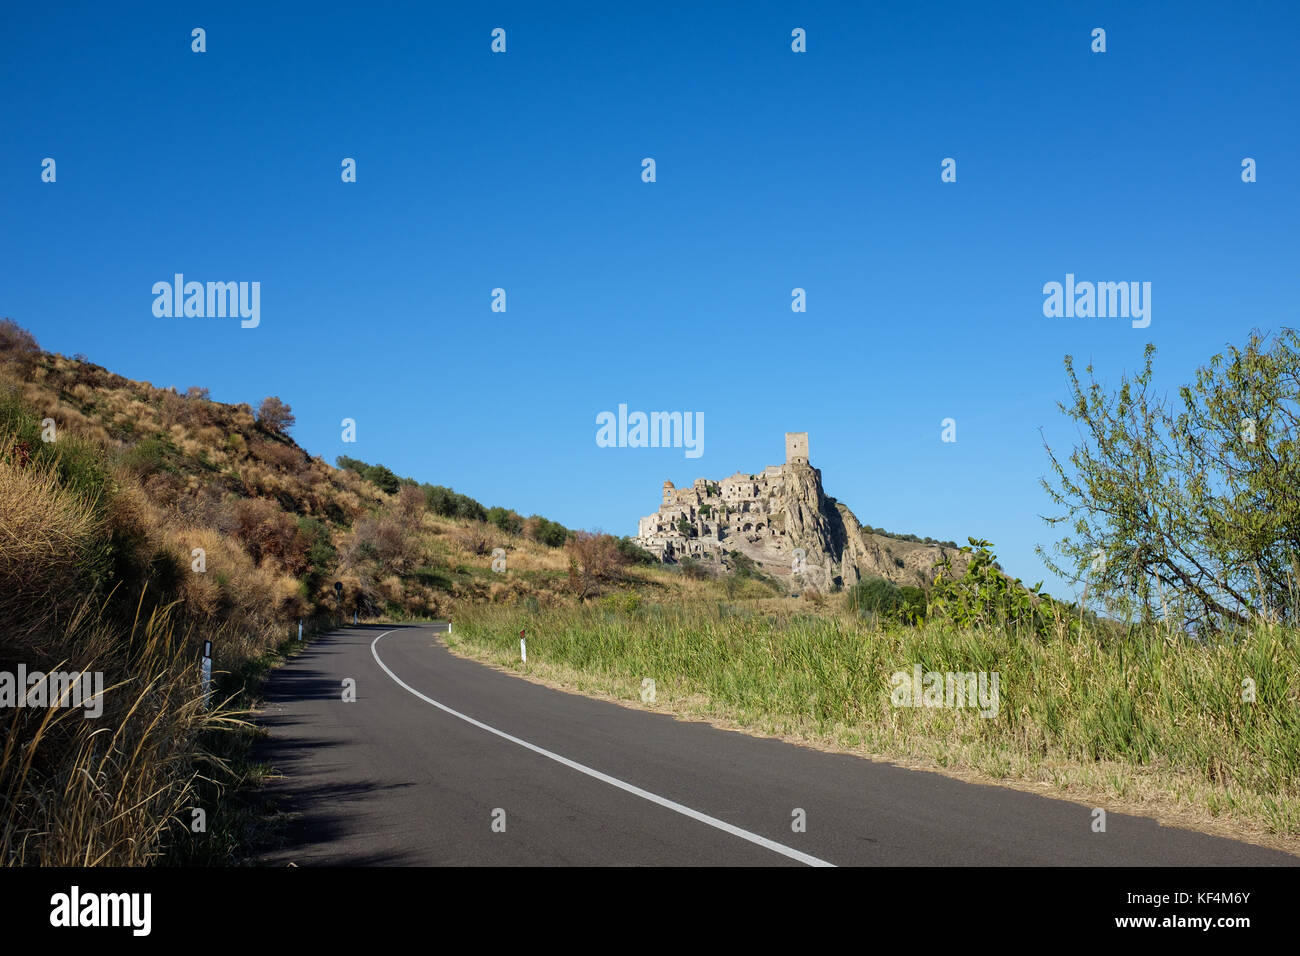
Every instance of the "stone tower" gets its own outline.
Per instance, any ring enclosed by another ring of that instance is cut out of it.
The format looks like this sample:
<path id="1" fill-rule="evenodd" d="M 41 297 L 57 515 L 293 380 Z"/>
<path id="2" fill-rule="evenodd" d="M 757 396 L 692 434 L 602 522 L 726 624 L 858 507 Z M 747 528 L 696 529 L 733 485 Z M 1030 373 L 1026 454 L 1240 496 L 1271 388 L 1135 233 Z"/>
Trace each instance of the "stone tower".
<path id="1" fill-rule="evenodd" d="M 662 490 L 662 505 L 670 505 L 674 504 L 674 498 L 675 488 L 674 484 L 671 480 L 667 480 L 663 483 Z"/>
<path id="2" fill-rule="evenodd" d="M 787 432 L 785 436 L 786 464 L 809 464 L 808 438 L 807 432 Z"/>

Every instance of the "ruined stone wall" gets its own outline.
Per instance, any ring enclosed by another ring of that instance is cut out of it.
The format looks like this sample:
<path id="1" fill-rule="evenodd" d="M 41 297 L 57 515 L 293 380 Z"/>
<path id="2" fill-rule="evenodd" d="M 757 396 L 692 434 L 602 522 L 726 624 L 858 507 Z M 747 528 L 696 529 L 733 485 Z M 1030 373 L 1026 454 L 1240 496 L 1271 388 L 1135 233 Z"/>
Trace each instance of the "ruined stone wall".
<path id="1" fill-rule="evenodd" d="M 809 464 L 807 432 L 785 433 L 787 463 L 752 474 L 738 472 L 719 482 L 696 478 L 690 488 L 677 489 L 670 481 L 663 484 L 663 502 L 656 513 L 639 519 L 637 543 L 664 561 L 675 562 L 691 556 L 727 569 L 734 553 L 744 554 L 777 579 L 790 580 L 795 590 L 810 586 L 826 592 L 836 585 L 850 586 L 865 576 L 884 577 L 904 585 L 928 582 L 935 563 L 948 552 L 958 572 L 964 567 L 965 557 L 940 546 L 919 546 L 866 533 L 849 509 L 824 495 L 820 471 Z M 679 526 L 684 518 L 690 530 L 684 535 Z"/>

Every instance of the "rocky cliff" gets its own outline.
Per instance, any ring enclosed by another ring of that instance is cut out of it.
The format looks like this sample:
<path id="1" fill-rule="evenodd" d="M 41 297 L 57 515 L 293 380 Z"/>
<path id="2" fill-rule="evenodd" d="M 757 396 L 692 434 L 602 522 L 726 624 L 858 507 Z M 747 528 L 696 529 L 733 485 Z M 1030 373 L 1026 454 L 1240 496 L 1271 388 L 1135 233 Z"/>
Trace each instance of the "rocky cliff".
<path id="1" fill-rule="evenodd" d="M 849 587 L 866 577 L 884 577 L 899 584 L 924 585 L 931 579 L 935 564 L 947 553 L 959 569 L 965 559 L 952 545 L 914 541 L 884 535 L 863 527 L 849 508 L 824 493 L 820 470 L 808 464 L 806 432 L 786 435 L 787 457 L 784 465 L 767 467 L 757 474 L 737 473 L 719 482 L 700 478 L 689 488 L 679 488 L 665 481 L 659 510 L 640 520 L 636 542 L 667 563 L 693 557 L 724 570 L 736 564 L 735 554 L 744 554 L 773 576 L 789 581 L 795 589 L 814 587 L 824 592 L 838 584 Z"/>

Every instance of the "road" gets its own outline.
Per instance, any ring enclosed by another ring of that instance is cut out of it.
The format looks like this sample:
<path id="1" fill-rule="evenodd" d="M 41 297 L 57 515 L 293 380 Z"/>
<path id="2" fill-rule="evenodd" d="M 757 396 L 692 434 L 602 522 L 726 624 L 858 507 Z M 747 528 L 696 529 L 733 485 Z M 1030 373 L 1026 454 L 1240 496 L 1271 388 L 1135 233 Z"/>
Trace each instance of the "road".
<path id="1" fill-rule="evenodd" d="M 1300 858 L 1245 843 L 1161 826 L 1152 820 L 1108 811 L 1105 833 L 1093 833 L 1090 807 L 750 736 L 550 689 L 449 653 L 436 636 L 445 625 L 351 627 L 319 638 L 270 677 L 260 723 L 271 732 L 256 752 L 284 775 L 267 789 L 292 812 L 283 843 L 258 857 L 268 865 L 792 865 L 1296 865 Z M 355 680 L 355 701 L 343 701 L 343 680 Z"/>

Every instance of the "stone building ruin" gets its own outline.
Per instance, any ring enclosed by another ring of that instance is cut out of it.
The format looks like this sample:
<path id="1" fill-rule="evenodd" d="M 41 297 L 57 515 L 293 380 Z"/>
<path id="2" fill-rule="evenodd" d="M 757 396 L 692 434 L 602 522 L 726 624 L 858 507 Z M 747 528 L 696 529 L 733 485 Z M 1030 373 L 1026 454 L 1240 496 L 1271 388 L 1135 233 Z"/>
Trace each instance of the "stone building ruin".
<path id="1" fill-rule="evenodd" d="M 756 473 L 738 472 L 718 482 L 697 477 L 690 487 L 677 488 L 671 480 L 663 483 L 659 510 L 639 520 L 636 543 L 667 564 L 693 558 L 722 571 L 736 566 L 735 554 L 744 554 L 776 579 L 789 581 L 795 591 L 813 587 L 823 592 L 852 585 L 865 576 L 887 577 L 897 583 L 920 584 L 931 579 L 933 565 L 949 548 L 914 544 L 864 531 L 850 509 L 823 494 L 820 471 L 810 465 L 808 432 L 786 432 L 784 464 L 768 466 Z"/>

